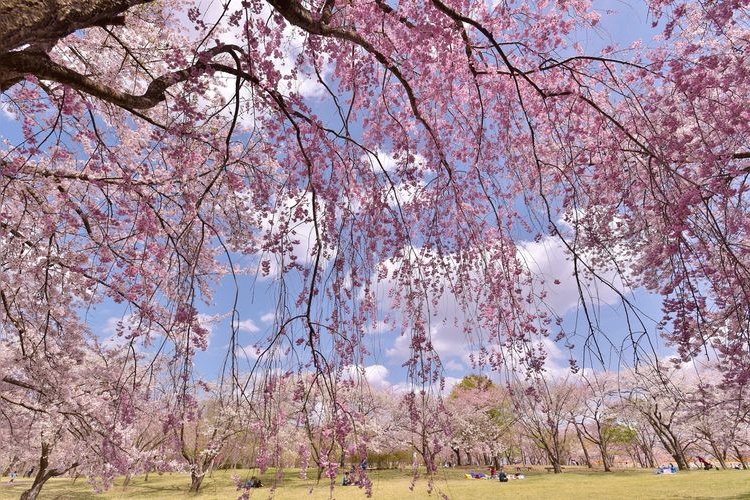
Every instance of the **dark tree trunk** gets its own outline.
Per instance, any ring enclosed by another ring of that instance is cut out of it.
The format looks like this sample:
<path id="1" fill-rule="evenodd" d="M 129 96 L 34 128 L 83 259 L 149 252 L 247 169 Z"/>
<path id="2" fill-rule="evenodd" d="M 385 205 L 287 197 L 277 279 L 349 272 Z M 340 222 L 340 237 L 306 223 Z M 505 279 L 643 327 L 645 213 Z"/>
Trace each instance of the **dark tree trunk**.
<path id="1" fill-rule="evenodd" d="M 20 500 L 35 500 L 41 491 L 44 484 L 48 478 L 44 478 L 42 481 L 38 481 L 35 479 L 34 483 L 30 489 L 23 492 L 20 497 Z"/>
<path id="2" fill-rule="evenodd" d="M 599 447 L 605 472 L 612 472 L 612 457 L 609 456 L 609 453 L 605 442 L 600 442 Z"/>
<path id="3" fill-rule="evenodd" d="M 197 493 L 201 486 L 205 475 L 203 472 L 191 471 L 191 481 L 190 492 Z"/>
<path id="4" fill-rule="evenodd" d="M 656 464 L 652 449 L 648 448 L 646 444 L 641 444 L 639 447 L 642 454 L 643 459 L 641 462 L 643 467 L 650 468 L 655 468 Z"/>
<path id="5" fill-rule="evenodd" d="M 735 453 L 737 458 L 741 465 L 743 469 L 747 470 L 748 469 L 748 465 L 741 452 L 737 446 L 733 446 L 733 449 Z"/>
<path id="6" fill-rule="evenodd" d="M 677 452 L 671 454 L 671 455 L 674 459 L 677 465 L 678 469 L 678 470 L 683 471 L 688 469 L 686 459 L 685 461 L 684 454 L 679 451 Z"/>
<path id="7" fill-rule="evenodd" d="M 48 457 L 52 447 L 49 443 L 42 442 L 42 452 L 39 463 L 39 467 L 33 483 L 30 489 L 23 492 L 19 500 L 35 500 L 41 491 L 43 486 L 50 478 L 59 476 L 76 467 L 78 464 L 74 463 L 71 467 L 63 471 L 59 471 L 58 469 L 48 469 L 49 463 Z"/>
<path id="8" fill-rule="evenodd" d="M 582 451 L 584 455 L 585 462 L 588 468 L 591 469 L 592 465 L 588 451 L 585 445 L 585 442 L 582 433 L 577 424 L 574 423 L 574 425 L 576 432 Z"/>
<path id="9" fill-rule="evenodd" d="M 145 3 L 149 0 L 90 0 L 83 2 L 76 0 L 57 0 L 53 3 L 37 0 L 4 0 L 0 5 L 0 51 L 13 50 L 25 44 L 48 46 L 54 45 L 58 40 L 78 30 L 88 27 L 122 23 L 120 16 L 128 9 L 138 4 Z"/>
<path id="10" fill-rule="evenodd" d="M 720 465 L 721 469 L 727 469 L 726 460 L 726 451 L 722 451 L 716 443 L 714 439 L 710 439 L 708 440 L 712 450 L 712 455 L 716 458 Z"/>

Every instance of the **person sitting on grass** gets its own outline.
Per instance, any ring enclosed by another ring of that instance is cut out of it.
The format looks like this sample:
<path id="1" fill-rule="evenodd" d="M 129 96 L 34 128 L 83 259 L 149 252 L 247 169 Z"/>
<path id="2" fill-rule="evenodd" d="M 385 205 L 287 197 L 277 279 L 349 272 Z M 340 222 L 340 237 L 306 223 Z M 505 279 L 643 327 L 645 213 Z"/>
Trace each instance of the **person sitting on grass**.
<path id="1" fill-rule="evenodd" d="M 252 488 L 259 488 L 263 487 L 262 481 L 258 478 L 256 476 L 252 476 L 245 484 L 245 488 L 249 489 Z"/>
<path id="2" fill-rule="evenodd" d="M 500 482 L 508 482 L 509 480 L 507 474 L 503 471 L 501 470 L 498 475 L 498 478 Z"/>
<path id="3" fill-rule="evenodd" d="M 344 473 L 344 477 L 342 482 L 342 486 L 348 486 L 352 484 L 350 473 L 348 471 Z"/>

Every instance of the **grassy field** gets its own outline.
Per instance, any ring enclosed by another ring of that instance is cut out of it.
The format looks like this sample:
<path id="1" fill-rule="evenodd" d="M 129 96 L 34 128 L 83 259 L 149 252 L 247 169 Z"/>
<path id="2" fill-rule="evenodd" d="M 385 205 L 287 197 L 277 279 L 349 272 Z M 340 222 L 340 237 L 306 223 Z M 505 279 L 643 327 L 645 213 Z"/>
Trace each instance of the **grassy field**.
<path id="1" fill-rule="evenodd" d="M 658 476 L 648 470 L 632 470 L 607 473 L 571 468 L 559 476 L 540 470 L 529 471 L 525 480 L 502 483 L 498 481 L 465 479 L 463 475 L 468 469 L 441 469 L 435 484 L 435 492 L 431 496 L 427 491 L 427 482 L 422 478 L 418 479 L 413 490 L 409 490 L 412 479 L 409 471 L 371 471 L 375 498 L 404 500 L 438 498 L 443 494 L 452 499 L 478 499 L 497 498 L 559 500 L 676 499 L 750 499 L 750 471 L 731 470 L 723 471 L 688 471 L 672 475 Z M 44 499 L 69 500 L 118 499 L 233 499 L 239 495 L 230 478 L 233 473 L 245 479 L 258 471 L 217 471 L 205 480 L 199 495 L 188 495 L 189 477 L 181 474 L 151 475 L 146 483 L 142 477 L 136 477 L 126 489 L 121 482 L 106 494 L 99 495 L 93 494 L 85 481 L 80 479 L 74 485 L 70 479 L 52 479 L 44 488 L 40 497 Z M 281 500 L 337 498 L 351 500 L 366 498 L 364 491 L 354 486 L 345 487 L 337 486 L 332 493 L 328 484 L 302 480 L 297 473 L 288 470 L 276 488 L 267 487 L 253 491 L 251 498 L 260 499 L 272 498 Z M 2 478 L 0 485 L 0 499 L 18 498 L 30 483 L 30 479 L 17 479 L 15 485 L 8 485 L 8 478 Z M 266 486 L 274 484 L 273 472 L 260 477 Z"/>

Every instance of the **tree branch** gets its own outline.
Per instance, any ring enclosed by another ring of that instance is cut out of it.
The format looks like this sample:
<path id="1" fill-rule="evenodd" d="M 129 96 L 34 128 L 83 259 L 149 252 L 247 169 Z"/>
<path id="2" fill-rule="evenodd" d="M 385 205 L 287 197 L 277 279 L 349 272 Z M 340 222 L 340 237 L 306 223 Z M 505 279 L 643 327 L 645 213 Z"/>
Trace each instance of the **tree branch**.
<path id="1" fill-rule="evenodd" d="M 24 46 L 29 45 L 48 51 L 61 39 L 79 30 L 90 27 L 123 24 L 124 20 L 122 14 L 134 6 L 150 2 L 152 0 L 89 0 L 85 1 L 75 0 L 3 0 L 0 4 L 0 52 L 14 51 Z"/>
<path id="2" fill-rule="evenodd" d="M 166 99 L 166 91 L 172 86 L 204 72 L 210 66 L 206 61 L 221 53 L 229 53 L 235 49 L 230 46 L 218 46 L 197 55 L 197 62 L 186 68 L 165 74 L 153 80 L 142 95 L 136 95 L 124 92 L 102 84 L 88 77 L 55 62 L 45 52 L 27 51 L 10 52 L 0 56 L 0 91 L 4 91 L 22 79 L 23 75 L 31 74 L 42 80 L 50 80 L 70 87 L 128 110 L 139 110 L 152 108 Z"/>

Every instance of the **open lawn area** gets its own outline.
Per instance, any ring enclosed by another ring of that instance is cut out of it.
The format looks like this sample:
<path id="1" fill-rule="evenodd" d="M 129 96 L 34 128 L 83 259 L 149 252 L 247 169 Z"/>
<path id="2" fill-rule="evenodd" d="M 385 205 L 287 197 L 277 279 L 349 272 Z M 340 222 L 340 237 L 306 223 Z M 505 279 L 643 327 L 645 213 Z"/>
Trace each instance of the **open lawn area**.
<path id="1" fill-rule="evenodd" d="M 439 494 L 444 494 L 453 499 L 511 498 L 516 499 L 661 499 L 750 499 L 750 471 L 738 470 L 716 471 L 691 471 L 670 475 L 659 476 L 648 470 L 631 470 L 612 473 L 594 472 L 583 469 L 570 468 L 560 475 L 549 474 L 542 469 L 526 472 L 526 479 L 502 483 L 498 481 L 465 479 L 464 474 L 472 468 L 440 469 L 436 484 L 437 495 L 428 493 L 426 480 L 421 477 L 410 491 L 411 477 L 410 471 L 380 470 L 371 471 L 374 498 L 395 499 L 416 499 L 439 498 Z M 45 487 L 39 498 L 60 500 L 125 499 L 176 499 L 189 498 L 212 499 L 230 499 L 239 496 L 231 480 L 233 473 L 247 479 L 258 471 L 215 471 L 205 482 L 199 495 L 188 494 L 189 476 L 180 474 L 151 475 L 146 483 L 142 477 L 136 477 L 126 489 L 120 480 L 107 494 L 93 494 L 85 481 L 80 479 L 74 484 L 67 478 L 51 480 Z M 297 471 L 285 471 L 284 476 L 275 489 L 267 486 L 274 483 L 274 472 L 260 476 L 267 487 L 253 491 L 250 498 L 298 499 L 302 498 L 317 499 L 335 498 L 366 499 L 364 491 L 355 486 L 343 487 L 338 485 L 332 493 L 326 483 L 300 479 Z M 18 498 L 29 483 L 30 479 L 17 479 L 15 485 L 8 485 L 8 478 L 1 478 L 0 499 Z M 481 467 L 474 471 L 485 471 Z"/>

